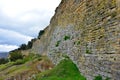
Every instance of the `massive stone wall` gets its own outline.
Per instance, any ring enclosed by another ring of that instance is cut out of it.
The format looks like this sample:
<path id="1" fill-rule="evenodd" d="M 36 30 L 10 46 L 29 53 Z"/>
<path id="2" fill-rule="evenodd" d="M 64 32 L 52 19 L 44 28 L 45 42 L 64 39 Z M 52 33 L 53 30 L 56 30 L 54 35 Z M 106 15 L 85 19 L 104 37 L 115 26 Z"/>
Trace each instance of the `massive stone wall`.
<path id="1" fill-rule="evenodd" d="M 48 55 L 55 64 L 56 64 L 67 55 L 71 58 L 78 67 L 80 71 L 83 75 L 87 77 L 88 80 L 93 80 L 94 75 L 95 76 L 100 75 L 104 77 L 109 77 L 113 80 L 119 80 L 120 78 L 120 0 L 62 0 L 58 8 L 57 6 L 56 12 L 52 19 L 51 20 L 50 25 L 45 29 L 45 33 L 43 35 L 40 40 L 37 40 L 32 49 L 32 51 L 35 51 L 40 54 L 44 53 Z"/>

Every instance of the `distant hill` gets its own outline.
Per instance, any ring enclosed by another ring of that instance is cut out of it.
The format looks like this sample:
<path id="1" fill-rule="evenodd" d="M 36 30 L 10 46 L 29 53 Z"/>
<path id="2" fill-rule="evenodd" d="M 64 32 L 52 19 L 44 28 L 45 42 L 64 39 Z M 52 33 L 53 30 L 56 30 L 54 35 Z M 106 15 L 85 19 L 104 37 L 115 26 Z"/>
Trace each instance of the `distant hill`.
<path id="1" fill-rule="evenodd" d="M 0 52 L 0 58 L 7 58 L 7 57 L 9 53 L 10 52 Z"/>

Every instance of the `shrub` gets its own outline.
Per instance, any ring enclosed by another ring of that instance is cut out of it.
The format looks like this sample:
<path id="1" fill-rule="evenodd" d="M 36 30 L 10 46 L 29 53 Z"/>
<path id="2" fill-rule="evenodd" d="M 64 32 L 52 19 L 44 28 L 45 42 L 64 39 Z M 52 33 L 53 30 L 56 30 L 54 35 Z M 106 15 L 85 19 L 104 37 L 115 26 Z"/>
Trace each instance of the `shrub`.
<path id="1" fill-rule="evenodd" d="M 38 37 L 39 40 L 42 35 L 43 35 L 44 31 L 45 30 L 40 30 Z"/>
<path id="2" fill-rule="evenodd" d="M 27 45 L 26 44 L 22 44 L 20 47 L 20 50 L 26 50 L 27 49 Z"/>
<path id="3" fill-rule="evenodd" d="M 58 47 L 61 41 L 59 41 L 61 40 L 57 41 L 55 46 Z"/>
<path id="4" fill-rule="evenodd" d="M 116 16 L 117 14 L 117 12 L 112 12 L 111 15 L 112 18 Z"/>
<path id="5" fill-rule="evenodd" d="M 98 75 L 97 77 L 96 75 L 94 80 L 103 80 L 102 77 L 103 76 Z"/>
<path id="6" fill-rule="evenodd" d="M 32 53 L 29 53 L 29 55 L 24 57 L 24 59 L 23 57 L 24 62 L 30 61 L 35 59 L 39 59 L 40 60 L 39 58 L 41 58 L 41 55 Z"/>
<path id="7" fill-rule="evenodd" d="M 80 41 L 75 41 L 74 44 L 79 45 L 80 45 Z"/>
<path id="8" fill-rule="evenodd" d="M 66 36 L 65 34 L 64 39 L 65 40 L 71 39 L 70 38 L 70 36 Z"/>
<path id="9" fill-rule="evenodd" d="M 86 53 L 88 54 L 92 54 L 92 52 L 90 48 L 88 48 L 88 44 L 86 44 Z"/>
<path id="10" fill-rule="evenodd" d="M 69 59 L 69 56 L 65 54 L 61 55 L 66 59 Z"/>
<path id="11" fill-rule="evenodd" d="M 77 44 L 78 46 L 80 43 L 80 41 L 78 41 Z"/>
<path id="12" fill-rule="evenodd" d="M 32 41 L 28 41 L 27 48 L 27 49 L 31 49 L 33 44 Z"/>
<path id="13" fill-rule="evenodd" d="M 108 77 L 104 80 L 110 80 L 110 78 Z"/>
<path id="14" fill-rule="evenodd" d="M 10 61 L 6 58 L 0 58 L 0 65 L 3 64 L 7 63 L 8 62 Z"/>
<path id="15" fill-rule="evenodd" d="M 103 80 L 103 79 L 101 75 L 95 76 L 95 79 L 93 80 Z M 105 79 L 104 80 L 110 80 L 110 78 L 108 77 Z"/>
<path id="16" fill-rule="evenodd" d="M 67 59 L 61 60 L 59 64 L 58 64 L 52 69 L 46 71 L 42 73 L 37 74 L 34 80 L 86 80 L 86 78 L 80 74 L 79 70 L 76 65 L 72 62 L 72 59 L 71 61 L 68 57 Z"/>
<path id="17" fill-rule="evenodd" d="M 25 62 L 25 61 L 21 59 L 20 59 L 16 60 L 17 61 L 13 64 L 15 65 L 18 65 L 26 63 Z"/>
<path id="18" fill-rule="evenodd" d="M 23 59 L 23 57 L 22 53 L 19 52 L 21 51 L 17 51 L 13 52 L 10 52 L 10 57 L 9 58 L 11 61 L 15 61 L 19 59 Z"/>
<path id="19" fill-rule="evenodd" d="M 89 54 L 91 54 L 91 51 L 88 49 L 86 49 L 86 53 Z"/>

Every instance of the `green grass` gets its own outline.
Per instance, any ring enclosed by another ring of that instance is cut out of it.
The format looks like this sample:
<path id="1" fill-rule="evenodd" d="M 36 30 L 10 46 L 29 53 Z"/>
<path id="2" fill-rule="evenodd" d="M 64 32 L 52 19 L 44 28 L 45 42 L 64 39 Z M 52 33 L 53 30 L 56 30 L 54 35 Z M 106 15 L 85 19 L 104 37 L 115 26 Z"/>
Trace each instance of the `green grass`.
<path id="1" fill-rule="evenodd" d="M 17 75 L 18 73 L 23 72 L 29 69 L 31 69 L 27 66 L 26 65 L 26 64 L 20 65 L 18 66 L 13 64 L 15 63 L 10 63 L 10 61 L 8 64 L 4 65 L 0 65 L 0 69 L 2 69 L 3 69 L 3 71 L 1 70 L 0 73 L 0 74 L 4 74 L 2 75 L 0 75 L 0 80 L 4 80 L 8 77 Z"/>
<path id="2" fill-rule="evenodd" d="M 52 69 L 41 73 L 37 75 L 35 80 L 86 80 L 86 78 L 80 74 L 79 70 L 78 69 L 74 63 L 68 58 L 63 60 L 57 65 L 57 66 Z"/>
<path id="3" fill-rule="evenodd" d="M 14 76 L 19 74 L 25 71 L 29 71 L 34 69 L 31 67 L 31 66 L 35 64 L 33 64 L 30 66 L 27 65 L 30 65 L 31 62 L 36 62 L 41 60 L 41 58 L 40 60 L 41 56 L 36 54 L 30 54 L 30 55 L 23 58 L 24 59 L 19 59 L 15 61 L 9 62 L 5 64 L 1 64 L 0 67 L 0 80 L 4 80 L 8 77 Z"/>
<path id="4" fill-rule="evenodd" d="M 26 66 L 26 65 L 23 65 L 19 66 L 13 66 L 9 68 L 6 72 L 6 75 L 9 76 L 13 76 L 20 72 L 22 72 L 29 69 L 31 68 Z"/>
<path id="5" fill-rule="evenodd" d="M 9 67 L 13 66 L 14 62 L 8 62 L 8 63 L 0 65 L 0 71 L 2 71 L 8 68 Z"/>

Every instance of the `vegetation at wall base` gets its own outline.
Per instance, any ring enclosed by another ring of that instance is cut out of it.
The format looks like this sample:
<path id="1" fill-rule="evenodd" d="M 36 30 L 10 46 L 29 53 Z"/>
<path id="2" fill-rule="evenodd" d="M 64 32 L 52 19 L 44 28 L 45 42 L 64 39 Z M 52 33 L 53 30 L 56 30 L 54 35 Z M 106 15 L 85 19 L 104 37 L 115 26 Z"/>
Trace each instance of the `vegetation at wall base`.
<path id="1" fill-rule="evenodd" d="M 86 78 L 80 74 L 79 70 L 78 69 L 74 63 L 68 58 L 63 60 L 62 60 L 57 66 L 50 70 L 44 72 L 37 75 L 35 80 L 86 80 Z"/>
<path id="2" fill-rule="evenodd" d="M 38 72 L 34 75 L 36 76 L 31 79 L 34 80 L 85 80 L 87 79 L 83 76 L 81 74 L 76 66 L 68 56 L 66 55 L 65 59 L 61 61 L 60 62 L 60 63 L 53 68 L 49 69 L 46 70 L 39 73 Z M 31 71 L 31 68 L 33 71 L 33 67 L 29 66 L 30 67 L 26 66 L 29 64 L 34 65 L 36 64 L 33 64 L 37 62 L 36 61 L 38 62 L 42 60 L 44 60 L 44 63 L 42 64 L 46 64 L 45 66 L 47 67 L 50 63 L 49 64 L 49 59 L 47 57 L 43 57 L 43 56 L 37 54 L 29 53 L 29 55 L 25 57 L 22 58 L 24 59 L 18 59 L 14 61 L 6 63 L 7 64 L 1 64 L 0 67 L 0 73 L 2 73 L 2 71 L 6 73 L 7 75 L 8 77 L 8 75 L 11 76 L 11 75 L 14 76 L 15 76 L 17 71 L 18 74 L 16 75 L 19 75 L 19 73 L 24 73 L 22 72 L 29 70 L 27 71 Z M 97 75 L 99 76 L 96 76 L 94 80 L 104 80 L 102 77 L 103 76 Z M 6 76 L 6 74 L 4 77 L 3 75 L 0 79 L 1 80 L 7 79 L 5 78 Z M 106 78 L 105 80 L 111 80 L 110 79 L 110 78 Z M 31 63 L 32 61 L 32 64 Z"/>

